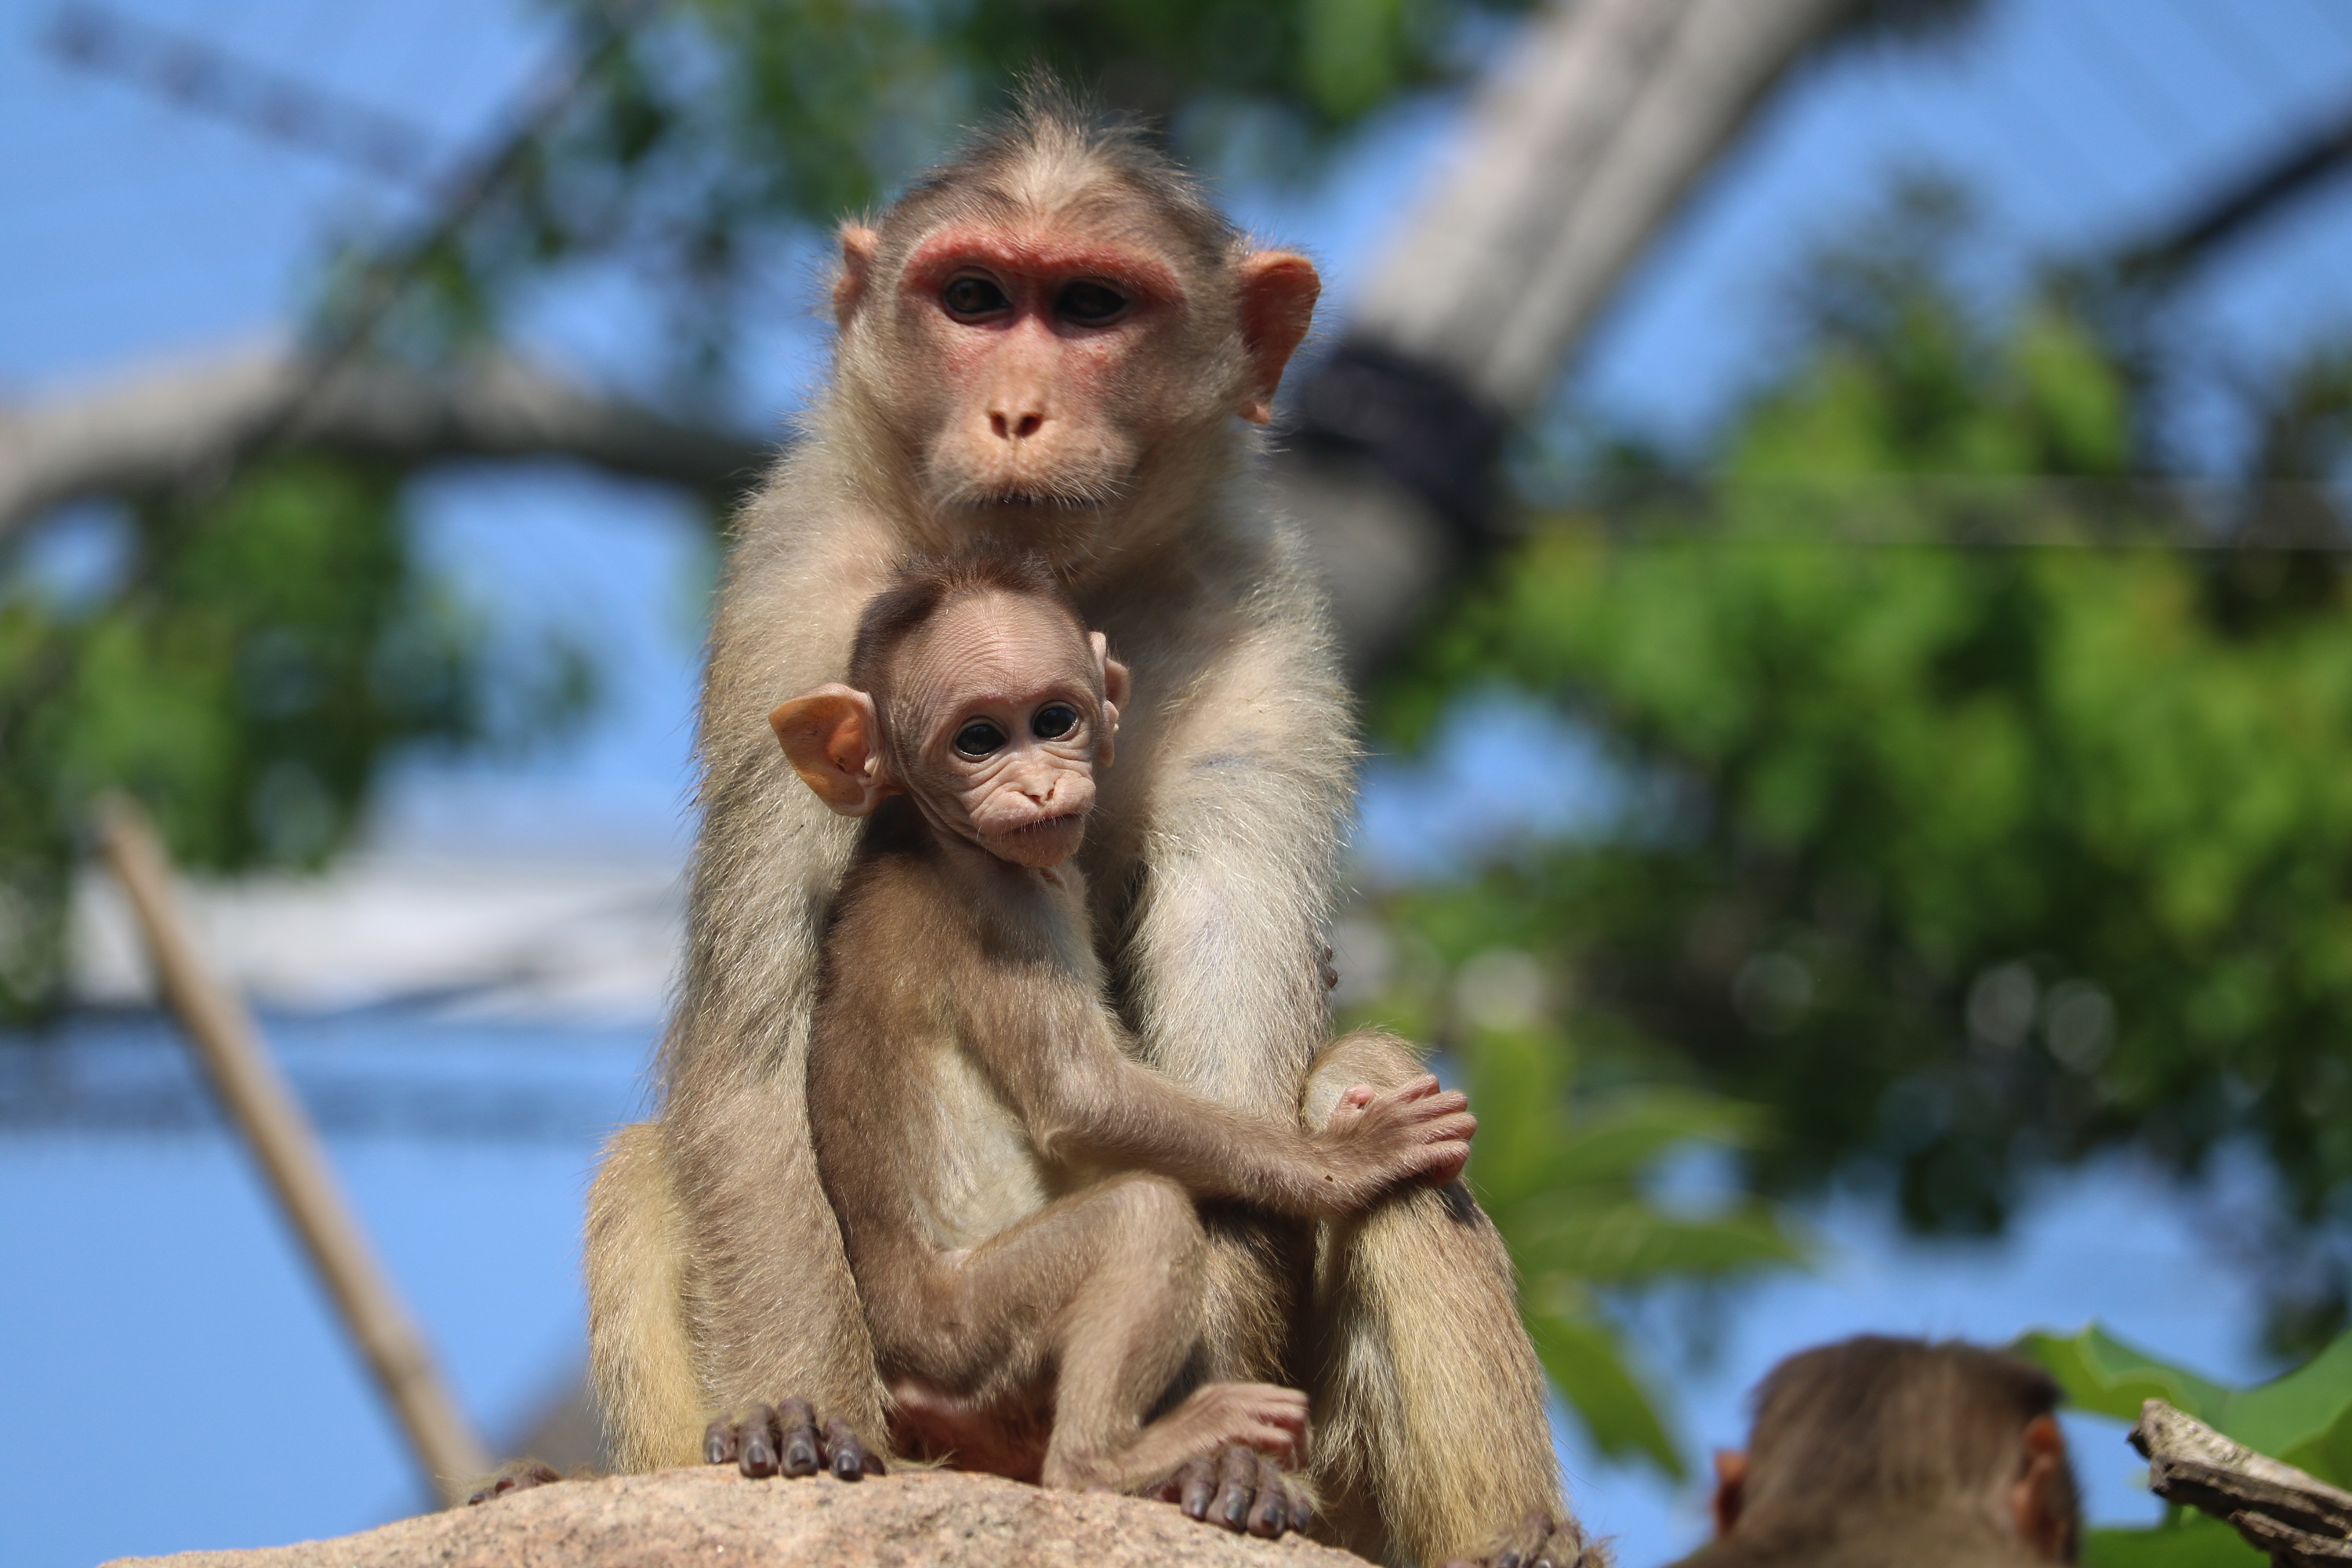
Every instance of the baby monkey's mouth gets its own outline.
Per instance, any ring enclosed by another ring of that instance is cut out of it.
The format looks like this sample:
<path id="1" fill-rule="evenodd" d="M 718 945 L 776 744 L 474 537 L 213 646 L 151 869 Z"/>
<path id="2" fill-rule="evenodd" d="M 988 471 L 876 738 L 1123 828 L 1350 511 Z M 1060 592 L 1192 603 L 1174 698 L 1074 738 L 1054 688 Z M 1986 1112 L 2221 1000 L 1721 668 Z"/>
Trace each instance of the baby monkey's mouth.
<path id="1" fill-rule="evenodd" d="M 1060 864 L 1075 853 L 1083 837 L 1087 812 L 1076 811 L 1042 817 L 1013 827 L 1000 829 L 987 835 L 983 843 L 992 855 L 1014 864 L 1043 868 Z"/>
<path id="2" fill-rule="evenodd" d="M 1044 837 L 1066 826 L 1083 826 L 1088 813 L 1082 811 L 1073 811 L 1038 818 L 1016 827 L 1002 831 L 997 837 L 1011 839 L 1017 839 L 1025 836 Z"/>
<path id="3" fill-rule="evenodd" d="M 1023 490 L 1005 490 L 977 498 L 968 503 L 973 510 L 1098 510 L 1106 503 L 1104 498 L 1080 494 L 1066 494 Z"/>

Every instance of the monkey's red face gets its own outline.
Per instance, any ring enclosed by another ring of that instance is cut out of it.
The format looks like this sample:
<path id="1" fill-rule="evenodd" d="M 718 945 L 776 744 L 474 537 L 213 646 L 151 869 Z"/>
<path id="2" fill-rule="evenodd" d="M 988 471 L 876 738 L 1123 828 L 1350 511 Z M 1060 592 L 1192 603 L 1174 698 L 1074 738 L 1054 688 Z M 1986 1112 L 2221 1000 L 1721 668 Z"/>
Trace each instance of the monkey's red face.
<path id="1" fill-rule="evenodd" d="M 1002 860 L 1041 869 L 1058 865 L 1078 851 L 1095 799 L 1094 769 L 1108 764 L 1129 675 L 1108 656 L 1101 633 L 1088 634 L 1045 602 L 992 591 L 954 601 L 906 641 L 891 664 L 891 687 L 878 708 L 871 696 L 835 683 L 780 706 L 770 719 L 795 769 L 838 812 L 864 816 L 889 793 L 908 794 L 936 829 L 976 844 Z"/>
<path id="2" fill-rule="evenodd" d="M 1180 400 L 1156 395 L 1150 369 L 1171 359 L 1185 323 L 1188 298 L 1177 273 L 1147 249 L 1100 239 L 959 224 L 932 234 L 917 248 L 901 276 L 898 310 L 920 372 L 905 385 L 904 414 L 922 445 L 934 500 L 955 509 L 1040 508 L 1097 510 L 1116 502 L 1134 479 L 1140 453 L 1177 409 Z"/>
<path id="3" fill-rule="evenodd" d="M 1059 187 L 1041 174 L 1017 198 L 940 217 L 905 235 L 846 226 L 835 305 L 843 328 L 841 381 L 906 449 L 927 516 L 946 524 L 1002 531 L 1060 561 L 1101 546 L 1110 521 L 1154 489 L 1162 465 L 1185 461 L 1188 431 L 1218 437 L 1232 416 L 1264 423 L 1285 365 L 1307 327 L 1319 282 L 1306 258 L 1282 252 L 1233 253 L 1210 264 L 1181 242 L 1151 204 L 1091 175 L 1065 176 Z"/>

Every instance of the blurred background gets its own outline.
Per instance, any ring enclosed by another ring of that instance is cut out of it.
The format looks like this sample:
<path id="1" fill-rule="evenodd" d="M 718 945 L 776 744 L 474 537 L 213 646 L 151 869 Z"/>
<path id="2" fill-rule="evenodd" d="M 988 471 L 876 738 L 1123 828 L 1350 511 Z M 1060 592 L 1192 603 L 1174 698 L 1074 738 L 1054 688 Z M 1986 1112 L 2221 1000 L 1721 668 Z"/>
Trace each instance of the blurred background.
<path id="1" fill-rule="evenodd" d="M 677 942 L 698 650 L 725 518 L 824 370 L 829 225 L 889 193 L 1039 61 L 1156 122 L 1249 229 L 1317 257 L 1328 291 L 1278 429 L 1276 481 L 1317 539 L 1361 681 L 1371 744 L 1338 958 L 1342 1011 L 1429 1039 L 1483 1114 L 1474 1180 L 1515 1246 L 1579 1508 L 1630 1566 L 1663 1562 L 1703 1537 L 1706 1455 L 1743 1436 L 1746 1390 L 1785 1352 L 1861 1329 L 2029 1342 L 2067 1375 L 2093 1519 L 2119 1531 L 2160 1525 L 2114 1415 L 2144 1361 L 2241 1386 L 2321 1360 L 2305 1468 L 2352 1478 L 2352 637 L 2345 521 L 2352 415 L 2352 11 L 2333 0 L 0 0 L 0 1504 L 19 1563 L 277 1542 L 365 1528 L 428 1500 L 395 1427 L 154 991 L 121 895 L 90 858 L 92 802 L 127 788 L 157 817 L 207 960 L 252 1002 L 385 1260 L 492 1447 L 561 1444 L 584 1349 L 576 1232 L 601 1136 L 640 1112 Z M 2168 1561 L 2259 1561 L 2186 1528 Z"/>

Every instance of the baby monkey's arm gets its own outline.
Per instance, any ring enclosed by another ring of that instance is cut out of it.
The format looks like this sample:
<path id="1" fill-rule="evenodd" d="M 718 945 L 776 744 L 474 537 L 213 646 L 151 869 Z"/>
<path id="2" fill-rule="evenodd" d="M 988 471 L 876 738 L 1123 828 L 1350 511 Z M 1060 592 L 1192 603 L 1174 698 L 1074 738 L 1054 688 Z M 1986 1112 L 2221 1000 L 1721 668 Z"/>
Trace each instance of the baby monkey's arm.
<path id="1" fill-rule="evenodd" d="M 1395 1185 L 1414 1180 L 1440 1185 L 1461 1174 L 1475 1125 L 1465 1097 L 1427 1076 L 1383 1093 L 1360 1086 L 1345 1092 L 1326 1130 L 1314 1134 L 1248 1116 L 1198 1096 L 1133 1059 L 1122 1049 L 1118 1025 L 1098 1003 L 1066 976 L 1031 975 L 999 989 L 991 1005 L 968 1009 L 968 1042 L 1012 1100 L 1038 1148 L 1050 1158 L 1148 1171 L 1178 1182 L 1197 1196 L 1236 1199 L 1315 1219 L 1358 1214 Z"/>

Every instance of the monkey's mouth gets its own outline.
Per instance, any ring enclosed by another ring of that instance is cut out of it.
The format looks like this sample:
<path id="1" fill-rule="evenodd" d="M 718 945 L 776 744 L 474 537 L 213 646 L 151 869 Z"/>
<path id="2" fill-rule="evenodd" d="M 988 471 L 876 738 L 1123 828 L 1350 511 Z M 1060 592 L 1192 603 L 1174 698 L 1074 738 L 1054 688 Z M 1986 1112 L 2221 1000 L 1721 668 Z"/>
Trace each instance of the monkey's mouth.
<path id="1" fill-rule="evenodd" d="M 1088 494 L 1009 490 L 971 498 L 963 503 L 968 510 L 984 511 L 1022 510 L 1097 510 L 1106 505 L 1108 498 Z"/>
<path id="2" fill-rule="evenodd" d="M 1016 840 L 1024 837 L 1052 837 L 1069 829 L 1083 827 L 1088 813 L 1082 811 L 1073 811 L 1038 818 L 1023 826 L 1000 832 L 999 837 Z"/>
<path id="3" fill-rule="evenodd" d="M 1087 813 L 1081 810 L 1039 818 L 1017 826 L 988 833 L 986 847 L 998 858 L 1017 864 L 1038 868 L 1052 867 L 1070 858 L 1082 842 Z"/>

